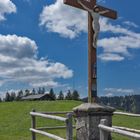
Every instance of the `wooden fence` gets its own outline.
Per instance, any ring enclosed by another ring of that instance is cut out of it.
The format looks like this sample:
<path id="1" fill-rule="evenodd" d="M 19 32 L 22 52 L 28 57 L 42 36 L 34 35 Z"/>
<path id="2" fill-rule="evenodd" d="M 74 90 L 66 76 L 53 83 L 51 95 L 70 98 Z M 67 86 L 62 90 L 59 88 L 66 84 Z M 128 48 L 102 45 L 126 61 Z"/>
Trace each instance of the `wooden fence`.
<path id="1" fill-rule="evenodd" d="M 132 129 L 124 127 L 116 126 L 110 127 L 106 125 L 108 124 L 106 119 L 102 119 L 98 127 L 99 127 L 100 131 L 100 140 L 108 140 L 109 133 L 115 133 L 131 138 L 138 140 L 140 140 L 140 134 L 137 133 L 140 133 L 140 130 Z M 140 114 L 125 113 L 123 112 L 114 112 L 115 115 L 124 115 L 134 117 L 140 117 Z"/>
<path id="2" fill-rule="evenodd" d="M 32 133 L 32 140 L 36 140 L 36 133 L 46 136 L 55 140 L 72 140 L 73 134 L 72 116 L 72 113 L 70 112 L 71 113 L 67 112 L 47 112 L 43 113 L 35 112 L 35 110 L 32 110 L 32 112 L 30 112 L 30 114 L 32 118 L 32 125 L 30 129 L 30 130 Z M 37 128 L 36 125 L 36 117 L 40 117 L 56 120 L 58 120 L 65 123 L 65 126 L 48 127 L 43 127 Z M 60 137 L 56 135 L 49 133 L 45 131 L 42 130 L 47 129 L 63 129 L 61 128 L 66 128 L 66 139 Z M 58 116 L 52 115 L 55 114 L 66 114 L 66 118 Z"/>

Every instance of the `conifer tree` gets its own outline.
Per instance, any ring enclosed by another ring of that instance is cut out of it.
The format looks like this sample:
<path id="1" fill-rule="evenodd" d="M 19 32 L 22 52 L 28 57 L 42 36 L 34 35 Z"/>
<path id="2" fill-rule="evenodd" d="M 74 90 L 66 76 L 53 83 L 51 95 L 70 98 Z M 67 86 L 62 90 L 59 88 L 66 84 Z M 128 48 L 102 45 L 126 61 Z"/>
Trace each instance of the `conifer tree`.
<path id="1" fill-rule="evenodd" d="M 58 100 L 64 100 L 64 95 L 62 91 L 61 90 L 58 96 Z"/>
<path id="2" fill-rule="evenodd" d="M 56 100 L 56 96 L 54 92 L 53 88 L 51 88 L 49 93 L 50 97 L 52 100 Z"/>

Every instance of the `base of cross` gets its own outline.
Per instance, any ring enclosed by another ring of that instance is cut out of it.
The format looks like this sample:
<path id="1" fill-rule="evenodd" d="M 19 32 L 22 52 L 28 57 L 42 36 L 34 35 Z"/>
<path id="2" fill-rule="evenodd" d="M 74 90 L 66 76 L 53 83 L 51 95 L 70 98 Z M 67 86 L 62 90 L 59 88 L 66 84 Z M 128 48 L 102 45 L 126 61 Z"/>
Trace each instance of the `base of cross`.
<path id="1" fill-rule="evenodd" d="M 112 125 L 112 117 L 113 113 L 115 110 L 114 108 L 107 106 L 95 103 L 84 103 L 77 107 L 76 107 L 73 109 L 75 117 L 76 117 L 76 140 L 100 140 L 100 132 L 98 126 L 100 123 L 101 119 L 105 119 L 107 120 L 107 124 L 106 125 L 111 127 Z M 112 139 L 110 134 L 107 135 L 108 139 L 106 140 L 110 140 Z"/>

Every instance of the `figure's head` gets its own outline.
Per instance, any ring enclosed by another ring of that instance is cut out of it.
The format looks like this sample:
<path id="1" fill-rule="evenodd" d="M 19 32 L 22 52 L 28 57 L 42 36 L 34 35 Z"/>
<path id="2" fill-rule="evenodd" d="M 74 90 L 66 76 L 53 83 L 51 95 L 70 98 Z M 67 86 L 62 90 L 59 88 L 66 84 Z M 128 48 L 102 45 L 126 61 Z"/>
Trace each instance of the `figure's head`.
<path id="1" fill-rule="evenodd" d="M 100 9 L 99 8 L 97 5 L 95 5 L 93 10 L 95 10 L 93 11 L 98 13 Z"/>

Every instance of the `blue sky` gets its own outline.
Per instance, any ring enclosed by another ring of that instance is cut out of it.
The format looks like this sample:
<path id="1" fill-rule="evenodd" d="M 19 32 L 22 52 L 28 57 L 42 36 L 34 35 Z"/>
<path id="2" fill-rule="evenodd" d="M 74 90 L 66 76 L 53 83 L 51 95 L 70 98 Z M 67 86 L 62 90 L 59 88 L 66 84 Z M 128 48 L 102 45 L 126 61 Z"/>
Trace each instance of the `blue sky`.
<path id="1" fill-rule="evenodd" d="M 73 90 L 75 87 L 80 93 L 81 97 L 87 96 L 87 51 L 87 12 L 67 6 L 63 4 L 62 0 L 0 0 L 0 94 L 1 96 L 7 91 L 23 89 L 37 87 L 45 86 L 48 91 L 52 86 L 58 93 L 61 89 L 65 92 L 69 89 Z M 114 1 L 106 0 L 98 0 L 99 4 L 118 11 L 118 20 L 112 20 L 101 17 L 100 20 L 101 30 L 98 45 L 98 96 L 106 95 L 105 96 L 132 94 L 140 94 L 140 62 L 139 64 L 140 56 L 140 22 L 138 12 L 140 0 L 130 1 L 125 0 L 121 1 L 113 0 Z"/>

